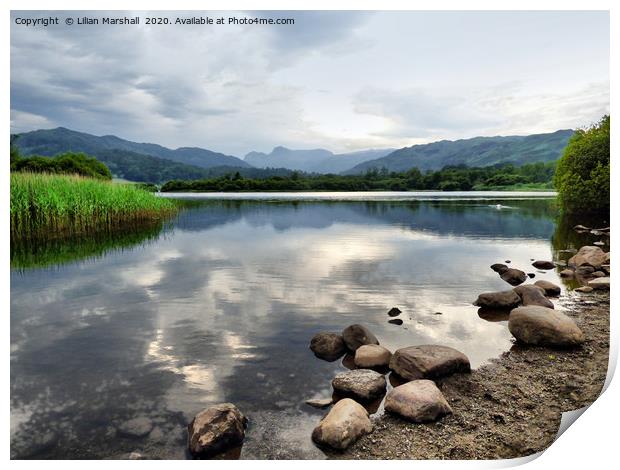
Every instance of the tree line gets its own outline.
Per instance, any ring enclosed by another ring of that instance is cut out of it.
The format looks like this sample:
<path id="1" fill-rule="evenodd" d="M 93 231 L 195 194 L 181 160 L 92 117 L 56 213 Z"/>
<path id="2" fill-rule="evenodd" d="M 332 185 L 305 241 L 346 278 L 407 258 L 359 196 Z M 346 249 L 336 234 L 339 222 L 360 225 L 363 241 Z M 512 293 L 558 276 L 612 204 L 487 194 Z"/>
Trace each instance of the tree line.
<path id="1" fill-rule="evenodd" d="M 539 189 L 552 189 L 552 181 L 555 169 L 555 162 L 539 162 L 520 166 L 508 164 L 485 167 L 449 166 L 437 171 L 422 172 L 416 168 L 403 172 L 389 172 L 385 169 L 378 170 L 372 169 L 361 175 L 311 174 L 295 172 L 287 176 L 274 176 L 266 178 L 247 178 L 238 173 L 212 178 L 197 180 L 172 180 L 162 185 L 161 192 L 188 191 L 220 191 L 224 192 L 245 191 L 302 191 L 306 190 L 361 191 L 389 190 L 394 191 L 421 190 L 461 191 L 498 189 L 503 189 L 507 187 Z"/>

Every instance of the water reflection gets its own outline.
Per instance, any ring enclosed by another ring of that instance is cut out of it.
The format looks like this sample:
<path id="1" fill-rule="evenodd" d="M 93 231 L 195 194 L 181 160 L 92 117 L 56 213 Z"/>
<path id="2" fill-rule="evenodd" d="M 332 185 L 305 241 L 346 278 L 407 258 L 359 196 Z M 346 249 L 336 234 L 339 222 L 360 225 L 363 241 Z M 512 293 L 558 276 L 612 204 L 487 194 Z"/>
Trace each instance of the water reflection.
<path id="1" fill-rule="evenodd" d="M 135 450 L 151 457 L 185 458 L 185 426 L 205 405 L 231 400 L 251 419 L 240 458 L 320 458 L 324 454 L 311 444 L 310 432 L 324 412 L 305 405 L 307 398 L 331 396 L 331 378 L 348 365 L 346 358 L 329 363 L 315 358 L 307 345 L 317 331 L 340 331 L 350 323 L 365 323 L 390 350 L 414 344 L 437 343 L 454 347 L 468 354 L 474 367 L 510 348 L 511 340 L 504 321 L 486 321 L 472 304 L 479 292 L 508 288 L 488 266 L 510 258 L 514 267 L 528 268 L 532 259 L 551 259 L 555 211 L 549 200 L 510 200 L 508 210 L 497 210 L 493 201 L 452 201 L 322 202 L 273 202 L 211 201 L 181 213 L 171 232 L 135 249 L 108 252 L 97 259 L 58 266 L 55 271 L 36 269 L 11 272 L 11 455 L 18 458 L 122 457 Z M 401 310 L 402 327 L 388 323 L 387 311 L 397 305 Z M 535 278 L 558 282 L 556 272 L 537 273 Z"/>

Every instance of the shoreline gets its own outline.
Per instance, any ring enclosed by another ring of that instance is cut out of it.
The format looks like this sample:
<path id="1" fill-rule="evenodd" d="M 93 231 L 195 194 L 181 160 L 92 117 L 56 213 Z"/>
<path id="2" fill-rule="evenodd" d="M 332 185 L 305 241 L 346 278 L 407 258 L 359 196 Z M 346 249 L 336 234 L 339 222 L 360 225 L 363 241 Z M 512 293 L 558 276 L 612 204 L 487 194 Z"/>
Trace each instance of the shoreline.
<path id="1" fill-rule="evenodd" d="M 414 424 L 387 413 L 373 420 L 374 432 L 361 438 L 344 452 L 328 451 L 326 457 L 334 459 L 507 459 L 527 456 L 548 448 L 555 439 L 559 428 L 562 412 L 578 409 L 591 404 L 598 398 L 606 379 L 609 354 L 609 292 L 581 295 L 575 294 L 559 298 L 565 314 L 573 319 L 586 335 L 586 342 L 578 349 L 553 349 L 545 347 L 515 345 L 508 351 L 468 374 L 458 374 L 435 381 L 452 408 L 454 413 L 436 422 L 425 424 Z"/>

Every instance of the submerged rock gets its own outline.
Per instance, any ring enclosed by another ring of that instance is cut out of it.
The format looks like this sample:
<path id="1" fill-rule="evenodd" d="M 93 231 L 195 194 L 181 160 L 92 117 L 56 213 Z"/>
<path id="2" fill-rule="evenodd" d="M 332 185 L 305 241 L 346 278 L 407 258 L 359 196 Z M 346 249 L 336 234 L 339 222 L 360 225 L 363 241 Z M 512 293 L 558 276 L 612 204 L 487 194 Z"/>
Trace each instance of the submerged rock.
<path id="1" fill-rule="evenodd" d="M 604 290 L 609 290 L 610 288 L 610 277 L 599 277 L 588 282 L 588 286 L 589 286 L 595 289 Z"/>
<path id="2" fill-rule="evenodd" d="M 554 309 L 554 304 L 550 300 L 545 297 L 545 290 L 541 287 L 534 285 L 523 285 L 514 288 L 514 291 L 519 295 L 524 306 L 536 305 L 545 307 Z"/>
<path id="3" fill-rule="evenodd" d="M 330 361 L 334 361 L 343 355 L 346 351 L 346 347 L 342 336 L 336 333 L 322 332 L 313 336 L 310 343 L 310 348 L 317 357 Z"/>
<path id="4" fill-rule="evenodd" d="M 388 393 L 385 402 L 385 410 L 397 414 L 414 422 L 427 422 L 434 421 L 447 414 L 452 413 L 452 410 L 445 398 L 432 380 L 416 380 L 396 387 Z"/>
<path id="5" fill-rule="evenodd" d="M 356 350 L 354 361 L 356 366 L 362 368 L 387 367 L 391 358 L 391 352 L 383 346 L 377 345 L 364 345 Z"/>
<path id="6" fill-rule="evenodd" d="M 542 260 L 538 260 L 534 262 L 531 265 L 538 269 L 548 270 L 553 269 L 555 268 L 555 264 L 551 261 Z"/>
<path id="7" fill-rule="evenodd" d="M 344 399 L 337 402 L 325 417 L 321 420 L 319 424 L 312 432 L 312 439 L 317 445 L 329 447 L 342 450 L 347 448 L 365 434 L 372 432 L 372 424 L 365 408 L 358 403 L 351 399 Z"/>
<path id="8" fill-rule="evenodd" d="M 357 369 L 339 373 L 332 381 L 332 385 L 336 393 L 341 396 L 348 397 L 353 397 L 365 401 L 369 401 L 381 396 L 385 393 L 386 387 L 386 381 L 383 375 L 375 371 L 367 369 Z"/>
<path id="9" fill-rule="evenodd" d="M 346 345 L 349 350 L 354 351 L 361 346 L 367 344 L 379 344 L 379 342 L 372 332 L 364 326 L 359 324 L 353 324 L 344 329 L 342 335 Z"/>
<path id="10" fill-rule="evenodd" d="M 127 421 L 121 424 L 118 428 L 119 433 L 125 435 L 133 437 L 143 437 L 149 434 L 153 428 L 154 424 L 149 418 L 145 417 L 138 417 Z"/>
<path id="11" fill-rule="evenodd" d="M 521 284 L 527 279 L 526 273 L 520 270 L 514 268 L 510 268 L 500 275 L 501 279 L 505 281 L 514 286 Z"/>
<path id="12" fill-rule="evenodd" d="M 470 372 L 470 363 L 468 358 L 464 354 L 457 350 L 449 347 L 437 345 L 422 345 L 420 346 L 412 346 L 399 349 L 392 355 L 389 366 L 394 372 L 404 379 L 409 380 L 415 380 L 425 378 L 438 378 L 460 372 Z"/>
<path id="13" fill-rule="evenodd" d="M 604 264 L 606 264 L 606 254 L 599 246 L 582 246 L 579 250 L 576 255 L 570 258 L 568 262 L 569 266 L 579 267 L 586 265 L 598 269 Z"/>
<path id="14" fill-rule="evenodd" d="M 212 457 L 242 444 L 245 436 L 245 429 L 247 425 L 247 418 L 240 412 L 236 406 L 230 403 L 222 403 L 210 407 L 197 414 L 188 427 L 188 450 L 194 457 Z"/>
<path id="15" fill-rule="evenodd" d="M 474 305 L 490 309 L 511 309 L 517 306 L 521 303 L 521 299 L 517 293 L 513 290 L 506 291 L 484 293 L 480 294 L 474 304 Z"/>
<path id="16" fill-rule="evenodd" d="M 551 346 L 563 347 L 576 346 L 584 342 L 584 336 L 582 332 L 571 318 L 560 312 L 549 308 L 538 306 L 527 306 L 517 308 L 510 312 L 508 327 L 510 331 L 517 340 L 527 344 Z"/>
<path id="17" fill-rule="evenodd" d="M 509 269 L 505 264 L 497 263 L 490 266 L 492 270 L 496 272 L 501 275 L 503 273 Z"/>
<path id="18" fill-rule="evenodd" d="M 549 281 L 543 280 L 539 280 L 534 283 L 534 285 L 542 288 L 547 296 L 559 296 L 561 292 L 561 287 Z"/>
<path id="19" fill-rule="evenodd" d="M 392 319 L 388 320 L 388 323 L 397 325 L 401 325 L 403 324 L 403 320 L 401 319 Z"/>
<path id="20" fill-rule="evenodd" d="M 325 408 L 329 406 L 333 403 L 333 399 L 330 397 L 331 398 L 313 399 L 309 399 L 304 402 L 307 404 L 315 408 L 321 408 L 319 409 Z"/>
<path id="21" fill-rule="evenodd" d="M 394 317 L 399 315 L 403 312 L 399 309 L 400 308 L 394 307 L 388 311 L 388 315 L 391 317 Z"/>

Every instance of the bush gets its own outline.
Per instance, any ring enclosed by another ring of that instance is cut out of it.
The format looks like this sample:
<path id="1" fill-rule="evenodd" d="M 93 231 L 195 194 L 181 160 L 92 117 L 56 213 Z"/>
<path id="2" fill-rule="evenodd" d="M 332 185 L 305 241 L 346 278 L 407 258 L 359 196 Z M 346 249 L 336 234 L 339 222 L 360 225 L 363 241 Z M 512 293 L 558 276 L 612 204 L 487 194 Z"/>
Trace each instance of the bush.
<path id="1" fill-rule="evenodd" d="M 69 152 L 53 157 L 46 157 L 34 156 L 26 158 L 14 158 L 11 152 L 11 171 L 20 172 L 62 174 L 73 174 L 95 178 L 111 180 L 113 176 L 107 166 L 99 161 L 95 157 L 90 157 L 83 153 L 74 153 Z"/>
<path id="2" fill-rule="evenodd" d="M 588 129 L 578 130 L 570 140 L 557 166 L 554 181 L 562 210 L 570 214 L 589 214 L 596 213 L 604 215 L 609 213 L 610 207 L 610 116 L 604 116 L 598 123 Z"/>

